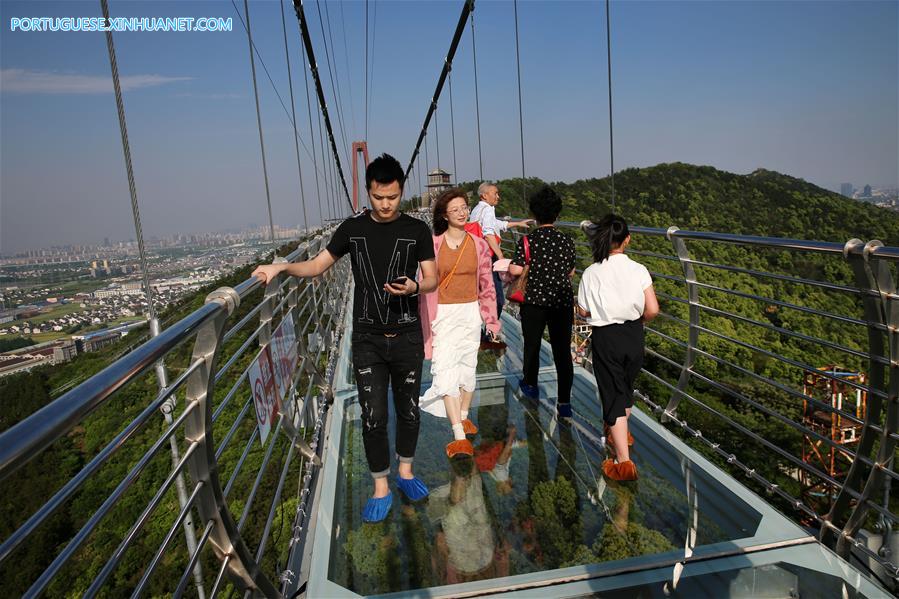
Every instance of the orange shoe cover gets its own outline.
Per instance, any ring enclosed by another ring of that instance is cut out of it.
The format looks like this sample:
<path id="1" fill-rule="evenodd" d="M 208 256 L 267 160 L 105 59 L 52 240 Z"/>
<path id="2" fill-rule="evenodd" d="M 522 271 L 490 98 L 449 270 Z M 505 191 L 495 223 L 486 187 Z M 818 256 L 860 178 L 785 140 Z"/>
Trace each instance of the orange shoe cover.
<path id="1" fill-rule="evenodd" d="M 473 446 L 469 440 L 464 439 L 462 440 L 454 440 L 446 446 L 446 454 L 450 459 L 459 454 L 472 456 L 474 452 Z"/>
<path id="2" fill-rule="evenodd" d="M 619 463 L 615 463 L 613 459 L 606 459 L 602 465 L 603 473 L 609 478 L 616 481 L 632 481 L 638 479 L 636 465 L 630 460 Z"/>
<path id="3" fill-rule="evenodd" d="M 479 430 L 477 426 L 473 424 L 471 420 L 467 419 L 462 420 L 462 424 L 465 435 L 473 435 L 477 434 L 478 430 Z"/>

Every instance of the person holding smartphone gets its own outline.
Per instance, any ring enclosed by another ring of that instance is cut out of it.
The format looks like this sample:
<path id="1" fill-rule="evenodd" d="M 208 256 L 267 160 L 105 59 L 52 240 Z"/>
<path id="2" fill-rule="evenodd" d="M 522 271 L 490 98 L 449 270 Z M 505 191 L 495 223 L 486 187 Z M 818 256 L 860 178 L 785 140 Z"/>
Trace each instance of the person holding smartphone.
<path id="1" fill-rule="evenodd" d="M 496 298 L 489 247 L 484 240 L 465 231 L 469 212 L 465 192 L 457 187 L 443 192 L 433 205 L 433 248 L 436 258 L 438 283 L 436 292 L 428 294 L 419 306 L 424 327 L 425 357 L 431 359 L 432 384 L 420 400 L 421 409 L 437 416 L 449 418 L 454 440 L 446 446 L 446 453 L 451 458 L 458 454 L 473 456 L 473 446 L 466 436 L 476 434 L 478 429 L 467 416 L 476 385 L 477 354 L 481 341 L 481 326 L 483 321 L 491 341 L 497 341 L 500 328 L 496 310 Z"/>
<path id="2" fill-rule="evenodd" d="M 424 222 L 399 212 L 405 175 L 399 162 L 386 153 L 371 162 L 366 169 L 366 186 L 373 209 L 349 218 L 339 225 L 327 247 L 313 259 L 299 263 L 264 265 L 252 273 L 266 283 L 283 271 L 292 276 L 313 277 L 322 274 L 344 255 L 350 254 L 354 281 L 352 357 L 361 411 L 363 444 L 374 484 L 374 493 L 363 509 L 363 521 L 378 522 L 388 517 L 393 497 L 388 485 L 391 462 L 387 425 L 388 415 L 388 386 L 392 387 L 396 419 L 396 453 L 399 462 L 396 486 L 411 500 L 421 500 L 429 494 L 426 485 L 413 474 L 412 465 L 418 439 L 420 416 L 418 403 L 424 354 L 422 323 L 419 319 L 418 294 L 431 292 L 436 287 L 436 269 L 430 232 Z M 419 269 L 422 278 L 415 280 Z"/>

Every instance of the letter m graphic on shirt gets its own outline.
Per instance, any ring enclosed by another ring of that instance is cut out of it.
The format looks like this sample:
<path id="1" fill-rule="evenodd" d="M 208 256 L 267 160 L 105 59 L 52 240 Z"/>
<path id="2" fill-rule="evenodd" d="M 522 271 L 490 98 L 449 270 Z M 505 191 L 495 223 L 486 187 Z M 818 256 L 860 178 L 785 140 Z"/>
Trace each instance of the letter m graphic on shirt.
<path id="1" fill-rule="evenodd" d="M 361 280 L 356 280 L 356 285 L 360 286 L 363 294 L 363 301 L 360 322 L 374 323 L 376 318 L 382 324 L 388 324 L 389 314 L 389 301 L 398 301 L 383 289 L 383 285 L 389 281 L 405 275 L 416 261 L 415 257 L 416 239 L 397 239 L 390 255 L 386 279 L 377 280 L 365 237 L 351 237 L 350 241 L 354 258 L 357 264 Z M 397 323 L 403 324 L 417 321 L 417 314 L 412 313 L 408 296 L 400 296 L 401 314 Z"/>

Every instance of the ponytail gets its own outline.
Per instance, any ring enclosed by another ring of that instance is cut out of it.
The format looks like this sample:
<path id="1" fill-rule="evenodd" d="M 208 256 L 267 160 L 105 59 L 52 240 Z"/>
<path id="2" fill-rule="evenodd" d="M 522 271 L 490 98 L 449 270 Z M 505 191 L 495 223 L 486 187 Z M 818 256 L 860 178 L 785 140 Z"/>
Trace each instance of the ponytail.
<path id="1" fill-rule="evenodd" d="M 629 230 L 626 221 L 620 216 L 610 213 L 603 217 L 599 222 L 593 223 L 593 228 L 592 250 L 594 262 L 601 263 L 608 258 L 613 247 L 619 247 L 629 235 Z"/>

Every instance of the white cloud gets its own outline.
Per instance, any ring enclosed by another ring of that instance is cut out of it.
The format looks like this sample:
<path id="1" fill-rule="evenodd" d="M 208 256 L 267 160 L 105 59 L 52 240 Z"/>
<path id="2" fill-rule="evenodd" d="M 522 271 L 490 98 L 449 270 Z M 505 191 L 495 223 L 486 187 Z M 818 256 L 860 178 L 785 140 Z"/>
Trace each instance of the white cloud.
<path id="1" fill-rule="evenodd" d="M 113 91 L 111 76 L 98 76 L 12 68 L 0 70 L 0 92 L 26 94 L 105 94 Z M 123 76 L 119 79 L 123 91 L 129 91 L 191 80 L 191 77 L 171 77 L 152 74 Z"/>

